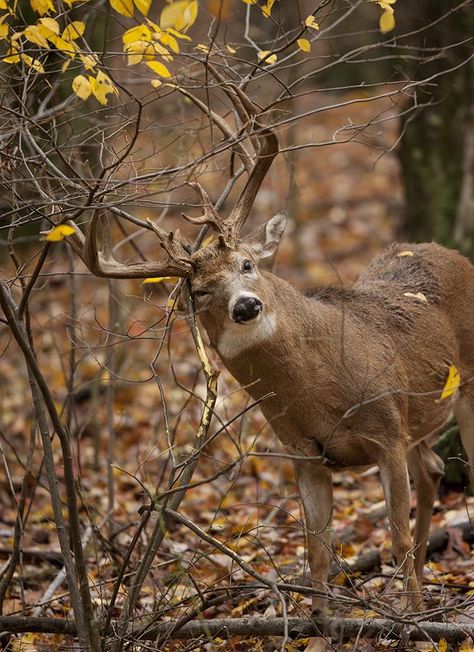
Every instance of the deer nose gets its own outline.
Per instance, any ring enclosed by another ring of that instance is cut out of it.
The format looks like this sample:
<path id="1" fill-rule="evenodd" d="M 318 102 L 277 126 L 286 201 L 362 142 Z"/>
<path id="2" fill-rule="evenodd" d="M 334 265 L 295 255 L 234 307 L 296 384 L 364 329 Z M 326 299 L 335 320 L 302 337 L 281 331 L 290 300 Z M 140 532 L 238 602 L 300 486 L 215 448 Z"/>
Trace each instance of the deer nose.
<path id="1" fill-rule="evenodd" d="M 234 305 L 232 312 L 232 319 L 236 322 L 241 323 L 249 321 L 257 317 L 262 310 L 263 304 L 257 297 L 251 296 L 243 296 L 238 299 Z"/>

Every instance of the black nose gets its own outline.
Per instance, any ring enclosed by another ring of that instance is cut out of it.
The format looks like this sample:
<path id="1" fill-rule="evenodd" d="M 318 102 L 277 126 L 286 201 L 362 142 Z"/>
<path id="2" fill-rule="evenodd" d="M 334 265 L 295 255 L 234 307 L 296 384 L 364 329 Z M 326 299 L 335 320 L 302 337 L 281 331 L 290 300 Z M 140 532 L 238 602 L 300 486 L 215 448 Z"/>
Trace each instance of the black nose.
<path id="1" fill-rule="evenodd" d="M 245 296 L 238 299 L 234 306 L 232 314 L 233 320 L 239 323 L 245 322 L 256 318 L 263 308 L 262 303 L 258 298 L 251 296 Z"/>

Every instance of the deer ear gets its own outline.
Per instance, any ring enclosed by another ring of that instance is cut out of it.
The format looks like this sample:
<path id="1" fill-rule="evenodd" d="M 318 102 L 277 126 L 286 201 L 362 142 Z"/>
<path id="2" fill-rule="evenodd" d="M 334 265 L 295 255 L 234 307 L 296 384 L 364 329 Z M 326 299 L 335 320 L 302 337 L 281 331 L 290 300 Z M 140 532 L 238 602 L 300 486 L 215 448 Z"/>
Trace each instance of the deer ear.
<path id="1" fill-rule="evenodd" d="M 250 245 L 258 259 L 262 259 L 270 257 L 275 251 L 281 239 L 287 223 L 287 216 L 284 212 L 274 216 L 261 227 L 245 238 L 244 241 L 247 245 Z"/>

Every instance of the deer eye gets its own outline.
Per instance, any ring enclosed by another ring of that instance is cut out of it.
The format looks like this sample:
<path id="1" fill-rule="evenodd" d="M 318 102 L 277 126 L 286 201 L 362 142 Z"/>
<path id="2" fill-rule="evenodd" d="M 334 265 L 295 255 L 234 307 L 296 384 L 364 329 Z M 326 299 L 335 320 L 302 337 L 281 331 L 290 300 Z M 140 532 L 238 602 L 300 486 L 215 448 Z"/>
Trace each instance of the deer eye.
<path id="1" fill-rule="evenodd" d="M 194 297 L 199 298 L 206 297 L 204 296 L 209 296 L 211 293 L 207 291 L 202 290 L 198 290 L 193 292 Z"/>
<path id="2" fill-rule="evenodd" d="M 253 270 L 253 263 L 249 260 L 247 259 L 243 261 L 242 267 L 242 271 L 245 272 L 249 272 Z"/>

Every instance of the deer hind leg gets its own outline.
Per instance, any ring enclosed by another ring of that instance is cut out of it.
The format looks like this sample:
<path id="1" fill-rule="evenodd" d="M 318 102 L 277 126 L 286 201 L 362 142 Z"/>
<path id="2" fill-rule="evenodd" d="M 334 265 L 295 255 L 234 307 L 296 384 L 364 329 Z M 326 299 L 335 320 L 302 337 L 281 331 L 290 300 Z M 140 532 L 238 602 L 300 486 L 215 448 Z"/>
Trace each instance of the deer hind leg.
<path id="1" fill-rule="evenodd" d="M 331 556 L 330 528 L 332 520 L 333 497 L 332 492 L 332 473 L 327 469 L 314 463 L 304 462 L 297 462 L 295 466 L 296 477 L 300 494 L 304 509 L 306 525 L 306 535 L 308 558 L 313 588 L 326 595 Z M 319 611 L 323 613 L 327 610 L 327 599 L 324 595 L 312 597 L 312 612 Z"/>
<path id="2" fill-rule="evenodd" d="M 440 481 L 444 473 L 444 463 L 425 441 L 421 441 L 418 445 L 408 452 L 408 467 L 415 485 L 417 499 L 415 533 L 415 569 L 420 588 L 422 587 L 423 566 L 425 562 L 428 537 L 434 502 L 436 498 Z"/>
<path id="3" fill-rule="evenodd" d="M 414 559 L 414 550 L 409 525 L 410 503 L 410 490 L 405 450 L 400 447 L 379 461 L 379 466 L 391 529 L 394 555 L 398 565 L 402 568 L 404 577 L 404 589 L 406 606 L 418 611 L 422 607 L 422 598 L 415 572 Z"/>
<path id="4" fill-rule="evenodd" d="M 461 390 L 461 394 L 459 399 L 454 408 L 454 412 L 460 431 L 462 443 L 468 458 L 470 483 L 472 491 L 474 492 L 474 390 L 469 386 Z"/>

